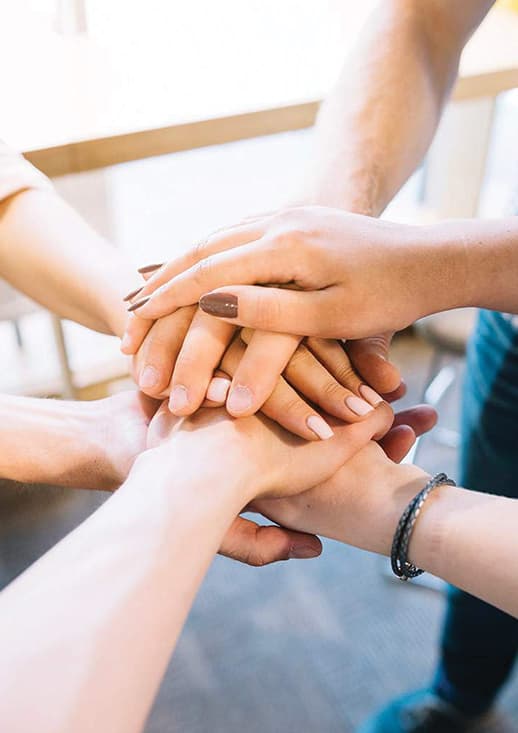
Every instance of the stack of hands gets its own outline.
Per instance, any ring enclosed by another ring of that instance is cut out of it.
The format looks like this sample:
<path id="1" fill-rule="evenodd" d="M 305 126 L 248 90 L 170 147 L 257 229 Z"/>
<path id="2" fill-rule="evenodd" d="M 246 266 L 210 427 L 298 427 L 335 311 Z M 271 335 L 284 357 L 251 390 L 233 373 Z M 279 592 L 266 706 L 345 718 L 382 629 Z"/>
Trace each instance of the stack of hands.
<path id="1" fill-rule="evenodd" d="M 110 420 L 115 436 L 107 445 L 117 445 L 116 433 L 128 409 L 141 418 L 140 433 L 113 484 L 121 483 L 135 455 L 147 448 L 172 444 L 198 462 L 207 442 L 209 464 L 232 464 L 228 471 L 243 475 L 243 507 L 255 510 L 282 526 L 260 526 L 240 516 L 235 519 L 220 550 L 223 554 L 257 565 L 291 557 L 315 557 L 322 547 L 316 533 L 387 553 L 393 530 L 404 503 L 427 476 L 415 466 L 397 466 L 418 436 L 435 425 L 435 411 L 423 405 L 395 414 L 388 405 L 406 392 L 398 371 L 387 359 L 392 327 L 404 325 L 388 318 L 382 335 L 347 342 L 329 337 L 366 331 L 365 323 L 352 324 L 343 315 L 353 312 L 341 306 L 355 276 L 339 281 L 338 256 L 350 267 L 341 240 L 334 249 L 329 227 L 335 216 L 338 240 L 339 227 L 357 225 L 359 238 L 363 218 L 312 206 L 250 221 L 217 233 L 176 261 L 140 268 L 144 284 L 126 297 L 131 314 L 122 343 L 123 352 L 133 355 L 133 375 L 143 394 L 113 397 L 110 406 L 120 411 L 121 420 Z M 326 243 L 310 259 L 311 234 L 324 210 L 327 223 Z M 206 293 L 223 282 L 284 283 L 285 287 L 232 286 L 230 293 Z M 347 523 L 351 536 L 344 538 L 343 516 L 352 518 Z M 370 307 L 357 308 L 359 322 Z M 366 294 L 349 293 L 349 302 Z M 302 338 L 296 331 L 315 334 Z M 309 318 L 313 309 L 321 318 Z M 299 247 L 293 258 L 292 242 Z M 225 412 L 238 420 L 223 419 Z M 372 521 L 384 525 L 373 530 Z"/>

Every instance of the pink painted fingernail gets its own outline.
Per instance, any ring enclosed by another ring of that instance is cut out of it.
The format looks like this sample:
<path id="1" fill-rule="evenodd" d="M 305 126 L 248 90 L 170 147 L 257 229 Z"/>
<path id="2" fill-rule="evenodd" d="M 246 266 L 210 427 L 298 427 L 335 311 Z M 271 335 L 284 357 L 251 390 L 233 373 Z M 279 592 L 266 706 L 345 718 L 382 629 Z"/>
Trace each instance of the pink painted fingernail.
<path id="1" fill-rule="evenodd" d="M 151 389 L 157 385 L 159 380 L 158 372 L 155 367 L 148 365 L 143 370 L 140 376 L 139 381 L 139 385 L 143 390 L 147 389 Z"/>
<path id="2" fill-rule="evenodd" d="M 309 429 L 317 435 L 321 440 L 325 440 L 333 437 L 334 433 L 330 426 L 327 424 L 323 418 L 317 415 L 313 415 L 308 417 L 306 423 Z"/>
<path id="3" fill-rule="evenodd" d="M 345 398 L 345 403 L 349 408 L 354 413 L 359 416 L 364 416 L 373 411 L 373 407 L 368 403 L 362 399 L 353 395 Z"/>
<path id="4" fill-rule="evenodd" d="M 231 384 L 230 380 L 219 377 L 214 377 L 211 381 L 207 390 L 206 396 L 208 400 L 219 403 L 225 403 Z"/>
<path id="5" fill-rule="evenodd" d="M 235 413 L 240 413 L 248 411 L 252 406 L 252 394 L 249 388 L 243 385 L 238 385 L 232 389 L 227 401 L 227 407 L 230 412 Z"/>
<path id="6" fill-rule="evenodd" d="M 182 385 L 176 385 L 171 392 L 169 400 L 169 407 L 171 411 L 176 412 L 180 411 L 184 409 L 188 406 L 189 402 L 188 395 L 188 391 L 186 387 Z"/>
<path id="7" fill-rule="evenodd" d="M 363 398 L 372 405 L 376 406 L 382 402 L 383 402 L 383 398 L 374 390 L 366 384 L 362 384 L 359 388 L 359 391 Z"/>

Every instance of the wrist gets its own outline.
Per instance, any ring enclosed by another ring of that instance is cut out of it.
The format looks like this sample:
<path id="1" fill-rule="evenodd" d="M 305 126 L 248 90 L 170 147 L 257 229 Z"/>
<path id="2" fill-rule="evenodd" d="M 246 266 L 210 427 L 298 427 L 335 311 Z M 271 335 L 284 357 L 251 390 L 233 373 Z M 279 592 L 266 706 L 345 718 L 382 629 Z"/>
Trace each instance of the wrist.
<path id="1" fill-rule="evenodd" d="M 418 467 L 411 464 L 394 464 L 387 467 L 385 475 L 385 486 L 375 492 L 375 503 L 370 513 L 373 518 L 373 525 L 370 531 L 369 544 L 365 549 L 385 555 L 390 556 L 393 539 L 399 521 L 404 511 L 412 499 L 423 489 L 431 476 Z"/>
<path id="2" fill-rule="evenodd" d="M 420 317 L 443 311 L 470 305 L 474 268 L 470 266 L 469 251 L 462 230 L 455 221 L 437 224 L 416 226 L 412 227 L 417 245 L 413 252 L 414 259 L 413 276 L 419 288 L 416 297 L 419 304 Z"/>
<path id="3" fill-rule="evenodd" d="M 191 455 L 179 447 L 176 450 L 174 438 L 159 446 L 146 450 L 137 456 L 121 491 L 132 491 L 134 487 L 140 493 L 145 486 L 144 494 L 147 498 L 162 497 L 165 511 L 169 511 L 175 516 L 180 504 L 187 503 L 196 514 L 199 510 L 211 512 L 216 511 L 226 513 L 230 519 L 237 515 L 251 499 L 248 480 L 241 469 L 233 463 L 220 456 L 217 461 L 203 459 L 200 455 Z"/>

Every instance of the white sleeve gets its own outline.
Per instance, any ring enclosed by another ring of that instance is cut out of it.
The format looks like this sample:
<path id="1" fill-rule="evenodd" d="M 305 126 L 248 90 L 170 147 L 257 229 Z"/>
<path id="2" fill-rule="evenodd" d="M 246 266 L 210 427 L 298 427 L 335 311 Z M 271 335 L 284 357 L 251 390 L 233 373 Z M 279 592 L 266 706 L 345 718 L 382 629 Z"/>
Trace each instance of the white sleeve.
<path id="1" fill-rule="evenodd" d="M 35 188 L 40 189 L 52 189 L 52 185 L 49 179 L 31 164 L 20 154 L 12 149 L 0 139 L 0 201 L 23 190 Z"/>

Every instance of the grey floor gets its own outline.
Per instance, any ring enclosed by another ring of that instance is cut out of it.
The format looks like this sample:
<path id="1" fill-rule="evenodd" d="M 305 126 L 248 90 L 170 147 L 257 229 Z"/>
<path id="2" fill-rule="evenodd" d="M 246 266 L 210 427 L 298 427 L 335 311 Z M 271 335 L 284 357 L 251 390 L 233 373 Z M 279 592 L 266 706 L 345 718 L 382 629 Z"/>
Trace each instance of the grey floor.
<path id="1" fill-rule="evenodd" d="M 282 731 L 286 733 L 352 733 L 371 711 L 395 694 L 426 684 L 433 670 L 443 602 L 440 591 L 404 585 L 388 579 L 384 560 L 327 541 L 321 558 L 310 561 L 294 561 L 261 569 L 248 568 L 218 557 L 214 562 L 200 592 L 171 663 L 146 728 L 146 733 L 258 733 Z M 102 496 L 91 492 L 59 492 L 54 489 L 27 489 L 7 486 L 1 497 L 0 580 L 3 585 L 102 502 Z M 409 393 L 403 402 L 411 403 L 419 399 L 431 355 L 430 348 L 414 337 L 402 336 L 393 351 L 408 381 Z M 456 451 L 438 445 L 433 434 L 424 439 L 418 461 L 431 471 L 443 469 L 455 476 Z M 455 429 L 458 412 L 458 386 L 453 387 L 441 410 L 441 425 Z M 515 676 L 502 697 L 502 705 L 518 726 L 518 680 Z M 462 374 L 462 360 L 456 360 L 454 366 Z"/>

